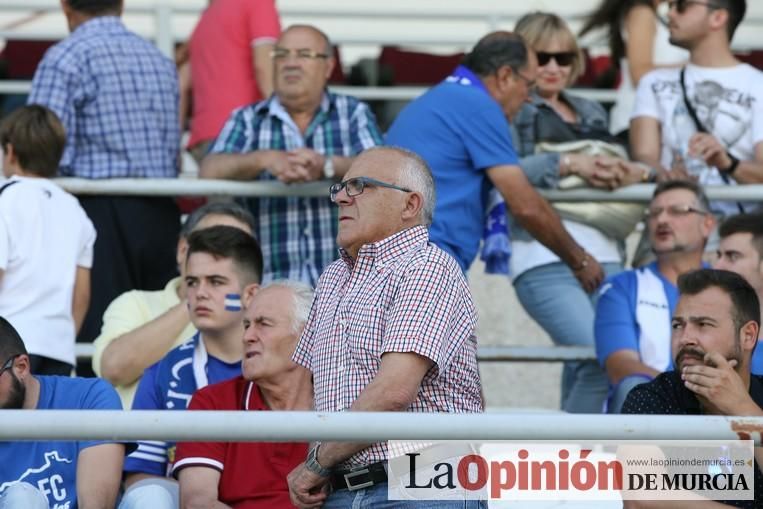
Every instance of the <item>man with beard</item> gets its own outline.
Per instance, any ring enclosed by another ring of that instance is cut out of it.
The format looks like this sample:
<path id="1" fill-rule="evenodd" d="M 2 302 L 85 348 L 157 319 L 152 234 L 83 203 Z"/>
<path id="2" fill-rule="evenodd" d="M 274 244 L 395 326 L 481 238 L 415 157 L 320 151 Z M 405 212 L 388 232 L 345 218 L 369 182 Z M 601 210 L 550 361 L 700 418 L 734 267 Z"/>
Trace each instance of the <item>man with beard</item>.
<path id="1" fill-rule="evenodd" d="M 608 279 L 601 288 L 596 310 L 594 329 L 597 358 L 608 374 L 611 386 L 607 407 L 608 413 L 618 413 L 627 394 L 634 386 L 650 380 L 671 367 L 670 342 L 670 317 L 678 297 L 675 283 L 681 274 L 701 267 L 704 247 L 713 228 L 715 218 L 709 212 L 708 200 L 699 185 L 686 181 L 670 181 L 657 185 L 645 217 L 652 248 L 656 256 L 656 261 L 641 268 L 622 272 Z"/>
<path id="2" fill-rule="evenodd" d="M 0 464 L 0 508 L 47 509 L 51 507 L 64 508 L 113 508 L 118 494 L 125 449 L 123 444 L 85 440 L 69 441 L 0 442 L 0 457 L 4 459 Z M 112 387 L 102 379 L 49 376 L 32 376 L 30 369 L 30 358 L 21 337 L 8 321 L 0 316 L 0 409 L 37 410 L 122 410 L 120 399 Z"/>
<path id="3" fill-rule="evenodd" d="M 678 278 L 680 297 L 672 318 L 672 349 L 676 369 L 659 375 L 652 381 L 634 388 L 623 405 L 622 412 L 628 414 L 663 414 L 686 415 L 703 414 L 733 416 L 763 416 L 763 377 L 750 374 L 751 355 L 757 343 L 760 326 L 760 307 L 756 292 L 742 276 L 725 270 L 701 269 L 684 274 Z M 760 463 L 756 462 L 754 487 L 755 500 L 739 500 L 722 503 L 708 501 L 707 507 L 760 507 L 763 500 L 763 474 L 760 469 Z M 627 501 L 625 507 L 662 507 L 667 504 L 663 501 Z M 669 502 L 669 507 L 697 507 L 697 501 Z"/>

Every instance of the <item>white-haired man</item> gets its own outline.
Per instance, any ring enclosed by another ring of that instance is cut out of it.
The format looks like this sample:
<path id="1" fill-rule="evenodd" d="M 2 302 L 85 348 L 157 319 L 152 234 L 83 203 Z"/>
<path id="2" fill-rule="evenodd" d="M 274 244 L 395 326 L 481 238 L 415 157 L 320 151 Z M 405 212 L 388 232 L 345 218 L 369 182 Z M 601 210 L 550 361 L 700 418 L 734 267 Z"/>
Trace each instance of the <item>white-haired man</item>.
<path id="1" fill-rule="evenodd" d="M 435 194 L 432 176 L 425 162 L 417 155 L 400 148 L 382 147 L 369 149 L 357 157 L 342 181 L 331 187 L 331 198 L 339 207 L 339 243 L 342 258 L 331 264 L 321 276 L 308 320 L 293 359 L 313 372 L 316 411 L 482 412 L 480 377 L 476 360 L 476 312 L 466 280 L 455 259 L 429 241 L 427 226 L 431 223 Z M 368 508 L 409 507 L 408 502 L 387 502 L 386 444 L 324 442 L 314 445 L 305 461 L 288 476 L 292 502 L 300 508 L 316 507 L 325 501 L 324 509 L 353 506 L 361 499 Z M 483 507 L 480 501 L 459 501 L 457 507 Z M 438 507 L 453 507 L 452 502 L 440 501 Z"/>
<path id="2" fill-rule="evenodd" d="M 264 287 L 253 297 L 246 310 L 244 320 L 242 375 L 231 380 L 208 386 L 196 392 L 189 406 L 189 410 L 232 410 L 263 411 L 310 410 L 314 401 L 310 371 L 292 361 L 291 356 L 306 322 L 313 296 L 312 288 L 304 284 L 281 279 Z M 208 508 L 220 503 L 235 506 L 244 503 L 259 507 L 289 507 L 289 494 L 285 476 L 305 458 L 307 443 L 226 442 L 187 442 L 178 444 L 173 473 L 180 482 L 180 501 L 183 508 Z"/>

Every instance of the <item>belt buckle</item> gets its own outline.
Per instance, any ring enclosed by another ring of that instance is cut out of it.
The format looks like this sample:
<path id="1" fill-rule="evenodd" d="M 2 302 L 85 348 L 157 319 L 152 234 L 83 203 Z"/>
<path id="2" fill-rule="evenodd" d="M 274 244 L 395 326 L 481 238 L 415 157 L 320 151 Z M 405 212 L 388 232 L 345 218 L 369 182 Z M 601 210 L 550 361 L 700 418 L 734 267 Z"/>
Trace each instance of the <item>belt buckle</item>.
<path id="1" fill-rule="evenodd" d="M 370 473 L 369 468 L 363 468 L 358 470 L 349 472 L 343 475 L 346 484 L 349 491 L 354 491 L 368 487 L 375 485 L 372 479 L 365 482 L 360 483 L 356 485 L 353 485 L 350 480 L 361 475 Z"/>

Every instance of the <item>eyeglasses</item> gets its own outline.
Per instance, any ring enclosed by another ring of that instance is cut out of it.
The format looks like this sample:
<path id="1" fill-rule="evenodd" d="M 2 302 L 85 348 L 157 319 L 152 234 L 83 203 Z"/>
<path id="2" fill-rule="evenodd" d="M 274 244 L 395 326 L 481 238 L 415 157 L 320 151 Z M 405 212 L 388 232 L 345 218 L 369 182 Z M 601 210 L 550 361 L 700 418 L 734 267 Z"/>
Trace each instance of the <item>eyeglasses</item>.
<path id="1" fill-rule="evenodd" d="M 293 54 L 298 60 L 306 60 L 325 59 L 329 58 L 329 55 L 325 53 L 321 53 L 310 49 L 298 49 L 294 50 L 285 48 L 275 48 L 270 54 L 274 60 L 281 60 L 286 59 Z"/>
<path id="2" fill-rule="evenodd" d="M 524 83 L 527 87 L 528 88 L 532 88 L 536 85 L 534 84 L 536 83 L 534 79 L 530 79 L 523 75 L 518 69 L 514 69 L 512 68 L 514 72 L 513 73 L 514 75 L 519 77 Z"/>
<path id="3" fill-rule="evenodd" d="M 367 177 L 355 177 L 332 185 L 329 189 L 331 202 L 336 202 L 336 195 L 344 188 L 348 197 L 354 197 L 363 193 L 366 186 L 375 187 L 380 187 L 393 189 L 405 192 L 412 192 L 412 190 L 410 189 L 398 186 Z"/>
<path id="4" fill-rule="evenodd" d="M 11 356 L 5 363 L 4 363 L 2 367 L 0 367 L 0 376 L 6 371 L 11 369 L 13 365 L 14 361 L 19 355 L 19 354 Z"/>
<path id="5" fill-rule="evenodd" d="M 546 66 L 553 58 L 558 65 L 564 67 L 572 65 L 576 57 L 576 52 L 537 52 L 537 58 L 539 66 Z"/>
<path id="6" fill-rule="evenodd" d="M 682 217 L 690 214 L 707 215 L 706 211 L 701 210 L 689 205 L 673 205 L 666 207 L 659 207 L 649 208 L 645 210 L 644 215 L 645 219 L 654 219 L 660 216 L 665 211 L 669 217 Z"/>
<path id="7" fill-rule="evenodd" d="M 687 9 L 689 5 L 694 4 L 699 5 L 703 5 L 711 9 L 719 9 L 724 8 L 717 4 L 710 2 L 704 2 L 696 0 L 668 0 L 668 6 L 670 10 L 675 7 L 676 11 L 680 14 L 684 13 Z"/>

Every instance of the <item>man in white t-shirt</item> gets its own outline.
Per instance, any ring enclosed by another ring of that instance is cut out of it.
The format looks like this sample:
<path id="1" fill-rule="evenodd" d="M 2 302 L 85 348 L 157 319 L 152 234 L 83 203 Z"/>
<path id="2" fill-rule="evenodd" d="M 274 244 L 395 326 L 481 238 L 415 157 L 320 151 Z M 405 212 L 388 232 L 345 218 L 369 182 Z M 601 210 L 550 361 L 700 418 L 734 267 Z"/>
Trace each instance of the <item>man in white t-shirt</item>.
<path id="1" fill-rule="evenodd" d="M 763 73 L 737 60 L 731 52 L 730 41 L 746 10 L 746 0 L 715 0 L 704 2 L 682 0 L 670 2 L 670 43 L 690 50 L 690 63 L 684 68 L 658 69 L 649 73 L 640 81 L 631 122 L 631 149 L 635 158 L 657 169 L 660 179 L 695 178 L 702 185 L 731 185 L 763 182 Z M 750 204 L 730 202 L 712 203 L 713 212 L 728 215 L 753 208 Z"/>
<path id="2" fill-rule="evenodd" d="M 32 373 L 46 375 L 70 375 L 75 363 L 75 336 L 81 325 L 90 302 L 90 276 L 96 232 L 90 220 L 75 198 L 50 180 L 56 174 L 66 139 L 63 125 L 52 111 L 41 105 L 30 105 L 21 108 L 6 117 L 0 127 L 0 144 L 3 150 L 3 172 L 9 179 L 0 188 L 0 315 L 8 320 L 24 339 L 30 356 Z"/>

